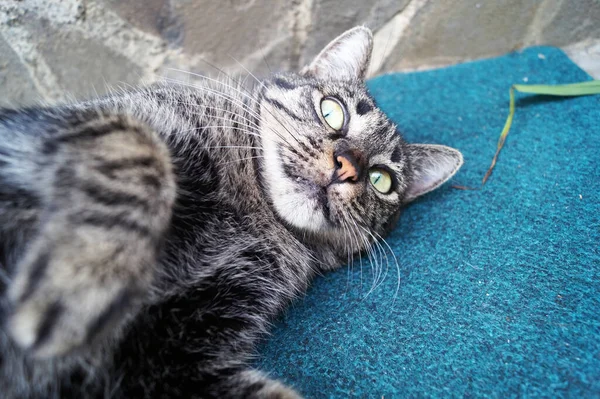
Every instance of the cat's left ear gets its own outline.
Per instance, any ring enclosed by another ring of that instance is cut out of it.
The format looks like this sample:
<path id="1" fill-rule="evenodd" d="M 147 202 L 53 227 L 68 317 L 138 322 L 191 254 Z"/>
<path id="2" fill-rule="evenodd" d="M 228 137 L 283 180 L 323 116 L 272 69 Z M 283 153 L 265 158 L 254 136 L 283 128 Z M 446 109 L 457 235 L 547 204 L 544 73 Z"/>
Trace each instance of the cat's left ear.
<path id="1" fill-rule="evenodd" d="M 344 80 L 364 80 L 369 66 L 373 45 L 373 38 L 371 30 L 363 26 L 359 26 L 347 31 L 335 39 L 326 46 L 312 62 L 301 71 L 301 75 L 311 75 L 321 79 Z"/>
<path id="2" fill-rule="evenodd" d="M 405 202 L 409 202 L 422 195 L 438 187 L 452 177 L 459 169 L 463 163 L 463 155 L 457 150 L 443 145 L 409 144 L 407 150 L 411 165 L 412 173 L 412 179 L 405 193 Z"/>

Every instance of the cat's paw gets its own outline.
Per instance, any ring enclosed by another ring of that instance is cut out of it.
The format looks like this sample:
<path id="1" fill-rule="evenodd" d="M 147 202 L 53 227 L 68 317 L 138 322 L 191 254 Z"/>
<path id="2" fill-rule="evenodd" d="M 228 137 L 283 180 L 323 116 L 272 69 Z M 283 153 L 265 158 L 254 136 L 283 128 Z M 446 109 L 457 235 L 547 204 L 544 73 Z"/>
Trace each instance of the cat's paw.
<path id="1" fill-rule="evenodd" d="M 272 384 L 267 384 L 264 388 L 256 392 L 253 398 L 258 399 L 304 399 L 298 393 L 282 384 L 275 382 L 270 383 Z"/>
<path id="2" fill-rule="evenodd" d="M 256 370 L 245 370 L 235 377 L 235 380 L 231 382 L 235 387 L 240 388 L 232 391 L 231 397 L 241 397 L 255 399 L 302 399 L 302 396 L 292 389 L 283 384 L 278 381 L 270 379 L 262 373 Z"/>
<path id="3" fill-rule="evenodd" d="M 155 251 L 143 242 L 132 240 L 128 241 L 118 234 L 110 236 L 102 229 L 87 225 L 70 225 L 65 219 L 58 218 L 48 224 L 39 238 L 32 243 L 24 258 L 18 266 L 18 272 L 8 293 L 14 306 L 8 326 L 14 341 L 21 347 L 39 357 L 46 357 L 63 355 L 118 326 L 123 317 L 137 305 L 151 283 Z"/>
<path id="4" fill-rule="evenodd" d="M 60 356 L 99 337 L 115 333 L 148 292 L 153 279 L 158 249 L 168 226 L 176 190 L 168 149 L 147 126 L 123 116 L 99 117 L 77 125 L 71 131 L 63 132 L 46 142 L 46 149 L 54 161 L 44 172 L 45 186 L 40 192 L 45 206 L 36 237 L 29 244 L 16 268 L 16 274 L 9 291 L 13 312 L 9 320 L 9 329 L 17 344 L 39 356 Z"/>

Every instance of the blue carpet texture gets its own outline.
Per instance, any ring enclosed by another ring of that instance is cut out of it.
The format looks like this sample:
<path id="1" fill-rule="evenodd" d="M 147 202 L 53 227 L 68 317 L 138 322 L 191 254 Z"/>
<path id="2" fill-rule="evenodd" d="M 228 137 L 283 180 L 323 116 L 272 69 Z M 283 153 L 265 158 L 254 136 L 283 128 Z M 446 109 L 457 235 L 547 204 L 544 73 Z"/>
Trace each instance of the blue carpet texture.
<path id="1" fill-rule="evenodd" d="M 318 278 L 304 299 L 298 302 L 277 322 L 273 334 L 261 349 L 257 366 L 292 385 L 308 398 L 381 397 L 600 397 L 600 96 L 562 99 L 518 94 L 517 109 L 511 132 L 491 178 L 481 191 L 460 191 L 450 185 L 478 186 L 494 154 L 497 141 L 508 113 L 508 89 L 512 83 L 557 84 L 578 82 L 592 79 L 556 48 L 538 47 L 500 57 L 433 71 L 382 76 L 371 80 L 369 86 L 380 107 L 396 121 L 408 141 L 445 144 L 462 150 L 466 164 L 450 183 L 409 206 L 388 241 L 399 261 L 400 286 L 396 294 L 396 268 L 392 262 L 384 282 L 366 297 L 373 279 L 369 260 L 355 261 L 353 268 L 345 268 Z"/>

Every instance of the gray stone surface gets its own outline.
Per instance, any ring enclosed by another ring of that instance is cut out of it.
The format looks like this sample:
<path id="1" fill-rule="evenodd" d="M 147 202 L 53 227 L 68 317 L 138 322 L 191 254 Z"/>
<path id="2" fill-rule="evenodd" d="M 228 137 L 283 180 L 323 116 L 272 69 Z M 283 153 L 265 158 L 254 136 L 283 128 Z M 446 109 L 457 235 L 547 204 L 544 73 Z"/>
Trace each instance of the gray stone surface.
<path id="1" fill-rule="evenodd" d="M 530 24 L 534 17 L 537 8 L 536 1 L 509 0 L 497 1 L 467 0 L 448 0 L 441 2 L 428 2 L 413 18 L 410 25 L 384 64 L 385 69 L 413 67 L 429 63 L 433 60 L 456 60 L 489 56 L 501 53 L 512 47 L 518 46 L 527 37 Z M 511 9 L 519 12 L 506 12 Z"/>
<path id="2" fill-rule="evenodd" d="M 406 7 L 410 0 L 383 0 L 377 1 L 351 0 L 347 1 L 333 0 L 314 0 L 310 12 L 310 23 L 307 24 L 306 39 L 300 60 L 301 65 L 307 64 L 329 41 L 349 28 L 358 25 L 366 25 L 375 31 L 385 24 L 388 20 Z"/>
<path id="3" fill-rule="evenodd" d="M 418 69 L 446 65 L 467 60 L 494 56 L 513 50 L 534 45 L 566 46 L 583 40 L 600 39 L 600 0 L 539 0 L 535 1 L 521 0 L 488 1 L 480 0 L 447 0 L 445 1 L 426 1 L 423 7 L 415 15 L 383 65 L 382 70 L 395 70 Z"/>
<path id="4" fill-rule="evenodd" d="M 581 42 L 565 47 L 564 49 L 567 54 L 575 63 L 589 74 L 596 79 L 600 80 L 600 40 L 589 40 Z"/>
<path id="5" fill-rule="evenodd" d="M 47 22 L 42 20 L 43 23 L 35 26 L 29 26 L 30 31 L 39 38 L 37 42 L 38 51 L 55 75 L 56 81 L 60 88 L 70 95 L 79 98 L 89 97 L 106 91 L 107 82 L 114 84 L 121 82 L 136 82 L 143 73 L 142 68 L 134 64 L 131 60 L 96 41 L 87 38 L 77 31 L 66 31 L 56 30 L 49 26 Z"/>
<path id="6" fill-rule="evenodd" d="M 23 66 L 18 56 L 4 40 L 0 40 L 0 106 L 11 106 L 25 105 L 31 102 L 31 100 L 37 98 L 39 95 L 34 83 L 28 74 L 23 72 Z"/>
<path id="7" fill-rule="evenodd" d="M 575 42 L 582 41 L 591 38 L 600 39 L 600 0 L 564 0 L 560 1 L 556 0 L 545 0 L 545 6 L 540 13 L 540 20 L 536 21 L 539 26 L 539 36 L 534 38 L 539 42 L 549 43 L 558 46 L 565 46 Z"/>
<path id="8" fill-rule="evenodd" d="M 375 50 L 371 74 L 393 71 L 430 68 L 500 54 L 529 45 L 544 44 L 563 47 L 572 58 L 593 75 L 600 77 L 600 0 L 509 0 L 497 1 L 475 0 L 291 0 L 285 1 L 251 0 L 0 0 L 0 104 L 21 105 L 38 101 L 51 101 L 92 96 L 106 92 L 108 86 L 149 82 L 165 76 L 187 81 L 195 78 L 178 70 L 190 71 L 215 76 L 222 70 L 230 74 L 245 75 L 247 69 L 260 76 L 272 70 L 296 70 L 309 61 L 333 37 L 358 24 L 365 24 L 375 31 Z"/>
<path id="9" fill-rule="evenodd" d="M 176 13 L 186 27 L 182 42 L 183 51 L 188 54 L 202 54 L 213 62 L 219 65 L 224 65 L 233 63 L 231 57 L 242 60 L 248 57 L 261 48 L 267 49 L 275 43 L 279 43 L 283 40 L 292 40 L 292 36 L 289 30 L 289 7 L 286 1 L 278 1 L 260 0 L 199 2 L 192 0 L 186 0 L 179 3 L 175 8 Z"/>
<path id="10" fill-rule="evenodd" d="M 179 19 L 174 15 L 173 10 L 172 2 L 168 0 L 155 0 L 133 1 L 111 0 L 101 0 L 98 2 L 114 11 L 131 25 L 155 35 L 160 36 L 167 41 L 176 45 L 180 43 L 183 36 L 183 25 Z"/>

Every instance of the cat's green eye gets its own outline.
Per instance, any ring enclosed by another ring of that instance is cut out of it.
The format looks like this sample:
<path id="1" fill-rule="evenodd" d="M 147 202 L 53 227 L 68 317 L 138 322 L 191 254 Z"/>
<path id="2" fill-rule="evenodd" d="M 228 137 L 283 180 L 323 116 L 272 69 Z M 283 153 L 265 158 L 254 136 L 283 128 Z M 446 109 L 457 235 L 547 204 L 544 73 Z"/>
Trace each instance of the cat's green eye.
<path id="1" fill-rule="evenodd" d="M 343 109 L 340 103 L 334 99 L 326 98 L 321 103 L 321 113 L 323 117 L 326 122 L 332 129 L 336 130 L 340 130 L 343 128 L 345 120 L 345 114 Z"/>
<path id="2" fill-rule="evenodd" d="M 389 193 L 392 187 L 392 179 L 390 174 L 386 171 L 381 169 L 374 168 L 369 170 L 369 178 L 370 182 L 376 190 L 384 194 Z"/>

